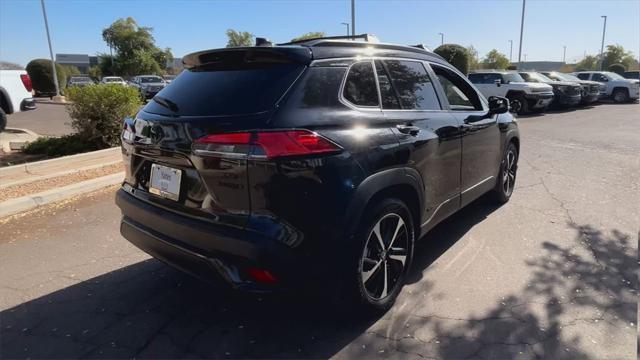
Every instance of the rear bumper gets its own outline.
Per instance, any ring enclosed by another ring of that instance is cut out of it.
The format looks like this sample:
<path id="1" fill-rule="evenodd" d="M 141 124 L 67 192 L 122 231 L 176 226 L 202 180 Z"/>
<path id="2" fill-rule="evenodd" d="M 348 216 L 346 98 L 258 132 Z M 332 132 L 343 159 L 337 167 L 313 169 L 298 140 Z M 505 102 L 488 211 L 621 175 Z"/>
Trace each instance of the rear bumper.
<path id="1" fill-rule="evenodd" d="M 36 104 L 35 99 L 31 98 L 27 98 L 23 99 L 20 105 L 21 112 L 22 111 L 31 110 L 36 109 Z"/>
<path id="2" fill-rule="evenodd" d="M 267 292 L 291 287 L 297 281 L 296 276 L 297 260 L 291 250 L 266 238 L 241 229 L 231 229 L 183 215 L 146 203 L 120 188 L 116 195 L 116 203 L 120 208 L 123 215 L 119 231 L 127 240 L 152 256 L 178 269 L 209 282 L 218 282 L 222 280 L 235 289 L 252 292 Z M 247 270 L 250 266 L 268 270 L 276 276 L 278 282 L 274 284 L 257 283 L 249 278 Z"/>

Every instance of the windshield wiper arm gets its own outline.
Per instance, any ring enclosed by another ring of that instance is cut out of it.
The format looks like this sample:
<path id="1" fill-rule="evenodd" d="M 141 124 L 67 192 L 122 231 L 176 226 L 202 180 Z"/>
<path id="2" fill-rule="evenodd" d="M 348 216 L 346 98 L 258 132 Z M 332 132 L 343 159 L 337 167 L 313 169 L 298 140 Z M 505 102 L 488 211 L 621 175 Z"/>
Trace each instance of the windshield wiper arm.
<path id="1" fill-rule="evenodd" d="M 156 95 L 151 99 L 154 101 L 162 106 L 163 106 L 174 112 L 178 112 L 178 105 L 173 102 L 172 101 L 162 97 L 160 97 Z"/>

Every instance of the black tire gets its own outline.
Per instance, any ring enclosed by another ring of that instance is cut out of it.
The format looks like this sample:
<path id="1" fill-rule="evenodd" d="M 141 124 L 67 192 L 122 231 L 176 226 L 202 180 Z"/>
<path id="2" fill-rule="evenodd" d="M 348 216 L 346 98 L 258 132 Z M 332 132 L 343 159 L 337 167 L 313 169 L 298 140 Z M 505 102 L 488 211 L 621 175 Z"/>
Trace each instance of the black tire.
<path id="1" fill-rule="evenodd" d="M 614 90 L 612 96 L 614 102 L 617 103 L 624 103 L 629 101 L 629 94 L 627 89 L 620 89 L 620 88 Z"/>
<path id="2" fill-rule="evenodd" d="M 397 199 L 391 198 L 379 202 L 366 210 L 353 242 L 349 263 L 350 274 L 345 284 L 344 294 L 350 306 L 355 306 L 358 312 L 367 314 L 385 311 L 392 307 L 403 286 L 412 259 L 415 239 L 414 222 L 409 210 L 403 202 Z M 383 245 L 388 248 L 383 249 Z"/>
<path id="3" fill-rule="evenodd" d="M 513 192 L 517 175 L 517 166 L 519 154 L 517 148 L 512 141 L 508 145 L 501 162 L 500 170 L 494 191 L 495 198 L 498 203 L 504 203 L 508 202 Z"/>
<path id="4" fill-rule="evenodd" d="M 3 109 L 1 107 L 0 109 L 0 133 L 4 131 L 6 127 L 7 123 L 7 117 Z"/>
<path id="5" fill-rule="evenodd" d="M 528 102 L 525 97 L 521 94 L 516 94 L 518 95 L 513 95 L 508 98 L 510 102 L 511 110 L 512 113 L 517 113 L 518 115 L 522 115 L 528 113 L 529 111 L 529 107 Z"/>

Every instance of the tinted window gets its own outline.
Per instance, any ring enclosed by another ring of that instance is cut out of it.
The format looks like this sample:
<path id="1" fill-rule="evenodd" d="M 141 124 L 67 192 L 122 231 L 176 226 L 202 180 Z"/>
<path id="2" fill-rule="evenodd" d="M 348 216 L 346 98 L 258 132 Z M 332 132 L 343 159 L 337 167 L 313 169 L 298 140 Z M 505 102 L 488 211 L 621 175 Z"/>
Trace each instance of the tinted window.
<path id="1" fill-rule="evenodd" d="M 398 96 L 403 109 L 427 110 L 441 109 L 436 95 L 434 87 L 422 63 L 410 61 L 385 60 L 381 62 L 391 78 L 391 84 Z"/>
<path id="2" fill-rule="evenodd" d="M 597 73 L 593 74 L 593 81 L 603 82 L 607 82 L 608 80 L 609 79 L 605 76 L 601 74 Z"/>
<path id="3" fill-rule="evenodd" d="M 477 84 L 495 84 L 496 79 L 497 80 L 502 80 L 500 74 L 494 73 L 476 73 L 472 74 L 469 74 L 468 78 L 472 83 Z"/>
<path id="4" fill-rule="evenodd" d="M 482 110 L 481 102 L 477 93 L 465 80 L 455 73 L 443 67 L 432 65 L 432 67 L 438 78 L 446 94 L 451 110 Z"/>
<path id="5" fill-rule="evenodd" d="M 185 70 L 168 86 L 157 95 L 174 103 L 177 109 L 176 113 L 182 115 L 204 116 L 209 115 L 236 115 L 257 113 L 270 110 L 299 75 L 304 68 L 302 64 L 251 64 L 252 68 L 228 70 Z M 171 114 L 175 113 L 152 101 L 144 109 L 152 113 Z"/>
<path id="6" fill-rule="evenodd" d="M 377 75 L 378 77 L 383 108 L 388 109 L 401 109 L 400 102 L 397 94 L 391 83 L 391 80 L 382 62 L 378 60 L 375 61 Z"/>
<path id="7" fill-rule="evenodd" d="M 587 73 L 579 73 L 578 75 L 577 73 L 577 77 L 582 80 L 589 80 L 589 74 Z"/>
<path id="8" fill-rule="evenodd" d="M 378 106 L 378 97 L 372 63 L 369 61 L 354 64 L 350 69 L 345 83 L 343 96 L 348 101 L 355 105 L 362 106 Z"/>

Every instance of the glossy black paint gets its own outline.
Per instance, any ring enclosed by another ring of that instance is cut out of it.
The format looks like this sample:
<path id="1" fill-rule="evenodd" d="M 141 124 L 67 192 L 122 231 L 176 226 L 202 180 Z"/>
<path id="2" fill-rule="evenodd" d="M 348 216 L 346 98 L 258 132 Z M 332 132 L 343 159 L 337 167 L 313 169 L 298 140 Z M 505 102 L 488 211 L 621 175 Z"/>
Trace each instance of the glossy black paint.
<path id="1" fill-rule="evenodd" d="M 173 116 L 154 114 L 142 109 L 136 118 L 125 121 L 130 131 L 123 139 L 123 154 L 127 170 L 125 184 L 116 201 L 123 211 L 122 234 L 136 245 L 167 262 L 184 269 L 184 259 L 192 259 L 238 288 L 251 289 L 252 282 L 245 273 L 246 266 L 260 266 L 274 272 L 284 286 L 301 282 L 312 284 L 327 277 L 335 267 L 309 265 L 341 262 L 334 249 L 347 246 L 366 208 L 383 197 L 396 197 L 405 202 L 412 212 L 417 232 L 420 236 L 448 216 L 495 186 L 503 153 L 510 140 L 519 145 L 517 123 L 511 114 L 490 112 L 487 101 L 480 95 L 479 109 L 453 112 L 430 64 L 444 67 L 466 79 L 437 55 L 419 49 L 386 45 L 359 46 L 351 42 L 336 42 L 331 44 L 284 46 L 282 52 L 295 54 L 296 60 L 305 64 L 305 70 L 271 110 L 262 113 L 239 116 Z M 441 109 L 437 110 L 390 110 L 378 108 L 358 108 L 341 98 L 343 79 L 356 59 L 399 58 L 423 61 L 435 86 Z M 278 129 L 309 129 L 337 144 L 343 149 L 336 154 L 268 159 L 259 155 L 259 149 L 249 146 L 234 154 L 199 154 L 194 149 L 194 140 L 209 134 L 243 131 L 269 131 Z M 148 192 L 149 167 L 152 162 L 179 168 L 184 176 L 179 201 L 163 199 Z M 187 58 L 195 66 L 213 52 L 198 53 Z M 176 261 L 171 256 L 171 248 L 176 250 Z M 203 271 L 187 270 L 202 275 Z"/>

